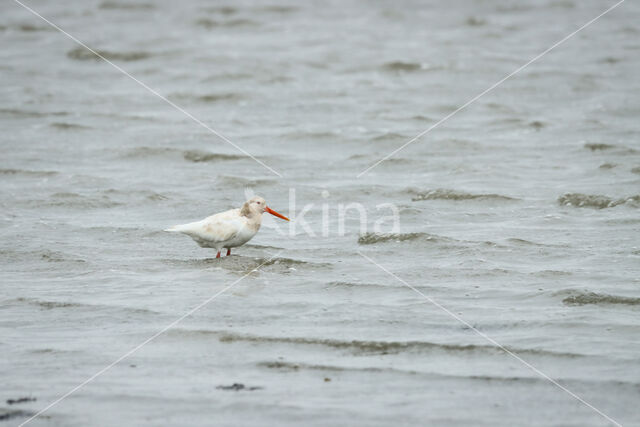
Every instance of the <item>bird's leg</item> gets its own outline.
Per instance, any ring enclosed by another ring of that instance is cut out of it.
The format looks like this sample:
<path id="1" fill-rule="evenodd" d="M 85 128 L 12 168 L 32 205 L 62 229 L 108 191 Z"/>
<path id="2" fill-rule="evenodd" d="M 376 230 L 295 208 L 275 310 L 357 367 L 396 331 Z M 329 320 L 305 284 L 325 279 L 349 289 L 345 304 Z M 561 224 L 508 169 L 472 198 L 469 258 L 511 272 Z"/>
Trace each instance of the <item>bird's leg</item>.
<path id="1" fill-rule="evenodd" d="M 220 258 L 221 254 L 220 256 L 220 251 L 218 251 L 216 257 L 216 258 Z"/>
<path id="2" fill-rule="evenodd" d="M 226 256 L 230 256 L 231 255 L 231 251 L 230 248 L 228 248 Z"/>

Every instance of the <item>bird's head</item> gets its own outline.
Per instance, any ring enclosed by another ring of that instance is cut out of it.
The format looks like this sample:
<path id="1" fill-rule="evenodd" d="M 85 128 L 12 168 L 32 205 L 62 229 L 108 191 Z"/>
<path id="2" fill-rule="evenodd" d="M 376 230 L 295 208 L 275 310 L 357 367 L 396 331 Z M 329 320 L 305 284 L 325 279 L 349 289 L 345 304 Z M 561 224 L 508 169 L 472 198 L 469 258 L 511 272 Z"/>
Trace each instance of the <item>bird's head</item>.
<path id="1" fill-rule="evenodd" d="M 273 210 L 268 207 L 265 200 L 261 197 L 255 196 L 245 202 L 241 210 L 241 214 L 248 217 L 251 217 L 255 215 L 261 215 L 266 212 L 283 219 L 289 221 L 289 219 L 283 215 Z"/>

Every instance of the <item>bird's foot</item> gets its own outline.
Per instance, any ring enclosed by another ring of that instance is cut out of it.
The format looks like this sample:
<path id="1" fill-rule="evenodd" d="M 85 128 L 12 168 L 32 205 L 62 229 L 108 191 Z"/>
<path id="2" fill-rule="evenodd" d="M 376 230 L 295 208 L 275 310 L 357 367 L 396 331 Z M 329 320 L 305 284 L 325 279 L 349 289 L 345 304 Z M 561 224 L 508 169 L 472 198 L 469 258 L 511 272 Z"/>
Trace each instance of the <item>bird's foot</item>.
<path id="1" fill-rule="evenodd" d="M 221 256 L 220 251 L 218 251 L 216 257 L 216 258 L 220 258 Z"/>
<path id="2" fill-rule="evenodd" d="M 226 256 L 230 256 L 231 255 L 231 251 L 230 248 L 228 248 Z"/>

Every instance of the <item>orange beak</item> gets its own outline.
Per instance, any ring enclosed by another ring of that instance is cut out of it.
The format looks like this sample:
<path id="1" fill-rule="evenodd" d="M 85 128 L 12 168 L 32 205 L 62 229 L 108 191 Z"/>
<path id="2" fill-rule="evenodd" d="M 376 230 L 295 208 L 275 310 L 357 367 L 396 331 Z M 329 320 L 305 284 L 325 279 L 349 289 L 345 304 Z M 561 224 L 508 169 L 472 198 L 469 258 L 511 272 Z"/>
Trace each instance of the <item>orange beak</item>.
<path id="1" fill-rule="evenodd" d="M 268 207 L 265 207 L 265 211 L 275 216 L 285 220 L 288 221 L 290 219 L 281 214 L 273 210 Z"/>

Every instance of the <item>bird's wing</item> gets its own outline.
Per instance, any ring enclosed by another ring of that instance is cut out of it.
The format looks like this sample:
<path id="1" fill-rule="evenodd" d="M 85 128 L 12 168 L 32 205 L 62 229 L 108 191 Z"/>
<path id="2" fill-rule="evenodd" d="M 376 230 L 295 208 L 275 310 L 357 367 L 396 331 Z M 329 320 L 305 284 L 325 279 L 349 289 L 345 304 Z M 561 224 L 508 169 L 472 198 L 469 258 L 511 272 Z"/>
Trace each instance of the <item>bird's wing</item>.
<path id="1" fill-rule="evenodd" d="M 223 242 L 231 239 L 240 232 L 245 225 L 239 213 L 240 209 L 234 209 L 216 214 L 199 221 L 172 227 L 167 231 L 174 231 L 183 233 L 195 238 L 201 239 L 214 242 Z"/>

